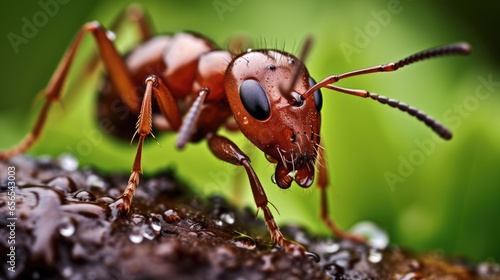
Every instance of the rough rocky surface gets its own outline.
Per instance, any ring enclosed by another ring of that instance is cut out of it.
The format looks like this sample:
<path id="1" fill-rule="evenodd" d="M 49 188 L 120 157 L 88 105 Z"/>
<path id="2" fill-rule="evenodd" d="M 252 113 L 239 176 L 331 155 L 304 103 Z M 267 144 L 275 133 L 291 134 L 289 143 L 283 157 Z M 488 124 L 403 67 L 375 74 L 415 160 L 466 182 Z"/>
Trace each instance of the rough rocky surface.
<path id="1" fill-rule="evenodd" d="M 167 170 L 150 178 L 143 178 L 134 200 L 130 215 L 119 216 L 108 205 L 121 193 L 129 174 L 102 175 L 91 169 L 78 169 L 76 160 L 66 155 L 57 159 L 17 157 L 9 161 L 0 161 L 0 237 L 1 279 L 252 279 L 500 279 L 500 265 L 486 262 L 474 265 L 462 260 L 452 260 L 435 253 L 416 255 L 395 247 L 380 249 L 325 237 L 313 237 L 300 227 L 283 226 L 284 235 L 305 245 L 311 253 L 302 257 L 293 257 L 271 243 L 264 222 L 248 209 L 242 210 L 229 204 L 221 197 L 201 198 L 187 186 L 177 181 L 172 173 Z M 10 182 L 16 182 L 15 197 L 9 191 Z"/>

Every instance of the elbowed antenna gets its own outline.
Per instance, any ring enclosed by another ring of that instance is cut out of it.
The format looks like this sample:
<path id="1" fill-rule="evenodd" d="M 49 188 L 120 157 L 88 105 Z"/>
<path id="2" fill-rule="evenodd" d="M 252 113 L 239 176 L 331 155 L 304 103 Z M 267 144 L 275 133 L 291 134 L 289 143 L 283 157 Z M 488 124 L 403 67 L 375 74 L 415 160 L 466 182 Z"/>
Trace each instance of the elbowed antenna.
<path id="1" fill-rule="evenodd" d="M 313 92 L 321 88 L 326 88 L 340 92 L 365 98 L 369 97 L 374 100 L 378 100 L 381 104 L 387 104 L 394 108 L 398 108 L 417 118 L 418 120 L 423 122 L 443 138 L 447 140 L 451 139 L 452 133 L 440 123 L 430 116 L 414 107 L 408 105 L 397 100 L 388 98 L 365 90 L 344 88 L 332 85 L 340 80 L 350 77 L 362 75 L 371 73 L 395 71 L 403 67 L 419 61 L 442 56 L 453 55 L 466 55 L 471 52 L 471 48 L 469 44 L 464 42 L 452 44 L 421 51 L 398 61 L 348 72 L 338 75 L 333 75 L 324 79 L 306 91 L 301 97 L 304 100 L 311 96 Z"/>

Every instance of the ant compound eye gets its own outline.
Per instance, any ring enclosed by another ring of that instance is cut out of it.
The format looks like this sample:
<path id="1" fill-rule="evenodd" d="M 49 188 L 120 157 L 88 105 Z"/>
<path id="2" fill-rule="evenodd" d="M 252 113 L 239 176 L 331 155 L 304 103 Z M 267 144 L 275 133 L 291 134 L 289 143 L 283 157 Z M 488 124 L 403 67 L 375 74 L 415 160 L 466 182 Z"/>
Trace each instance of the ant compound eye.
<path id="1" fill-rule="evenodd" d="M 318 112 L 321 110 L 323 103 L 322 94 L 320 89 L 319 89 L 315 91 L 314 94 L 315 105 Z M 317 84 L 316 83 L 314 79 L 310 77 L 309 76 L 309 81 L 310 87 L 312 87 Z"/>
<path id="2" fill-rule="evenodd" d="M 244 107 L 251 116 L 258 120 L 264 120 L 269 117 L 270 113 L 270 104 L 266 93 L 264 89 L 258 81 L 251 79 L 244 81 L 240 86 L 239 90 L 240 94 L 240 98 L 242 103 Z"/>

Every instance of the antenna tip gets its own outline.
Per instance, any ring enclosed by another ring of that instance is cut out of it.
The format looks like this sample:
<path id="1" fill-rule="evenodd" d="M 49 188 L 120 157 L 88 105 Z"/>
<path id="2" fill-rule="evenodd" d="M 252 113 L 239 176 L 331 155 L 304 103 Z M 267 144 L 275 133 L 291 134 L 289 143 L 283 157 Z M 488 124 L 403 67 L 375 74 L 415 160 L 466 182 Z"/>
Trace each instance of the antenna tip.
<path id="1" fill-rule="evenodd" d="M 472 52 L 472 48 L 469 43 L 465 42 L 460 42 L 455 44 L 454 44 L 456 49 L 460 51 L 459 52 L 466 55 Z"/>

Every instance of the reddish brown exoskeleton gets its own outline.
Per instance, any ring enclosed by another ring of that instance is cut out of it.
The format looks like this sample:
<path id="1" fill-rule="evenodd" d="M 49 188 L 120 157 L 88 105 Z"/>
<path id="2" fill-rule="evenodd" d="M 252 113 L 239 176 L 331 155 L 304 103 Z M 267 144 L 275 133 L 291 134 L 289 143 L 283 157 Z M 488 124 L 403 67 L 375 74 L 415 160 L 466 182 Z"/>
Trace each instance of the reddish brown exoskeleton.
<path id="1" fill-rule="evenodd" d="M 318 169 L 318 185 L 321 191 L 321 217 L 332 231 L 339 237 L 362 242 L 362 238 L 344 232 L 335 225 L 329 216 L 326 195 L 327 180 L 322 147 L 320 143 L 320 131 L 322 102 L 321 87 L 363 97 L 368 97 L 406 112 L 425 123 L 444 139 L 451 139 L 451 133 L 442 125 L 421 111 L 396 100 L 365 91 L 339 87 L 333 84 L 344 78 L 376 72 L 393 71 L 420 60 L 452 54 L 468 54 L 471 48 L 465 43 L 454 44 L 421 52 L 396 62 L 327 77 L 317 83 L 312 79 L 302 61 L 309 50 L 310 40 L 306 45 L 300 58 L 280 50 L 249 50 L 240 54 L 218 49 L 214 43 L 207 38 L 194 33 L 178 33 L 171 36 L 153 36 L 140 8 L 134 6 L 125 13 L 139 26 L 142 42 L 125 57 L 120 56 L 104 28 L 97 22 L 86 23 L 81 29 L 61 61 L 44 92 L 46 100 L 33 129 L 18 145 L 6 151 L 0 152 L 0 158 L 10 158 L 29 149 L 40 136 L 51 105 L 61 98 L 61 90 L 82 38 L 88 32 L 94 37 L 108 77 L 99 97 L 99 118 L 112 123 L 115 129 L 109 132 L 115 136 L 129 139 L 134 136 L 138 136 L 138 145 L 129 181 L 123 193 L 113 205 L 124 213 L 128 213 L 142 170 L 141 164 L 144 139 L 153 131 L 178 132 L 177 147 L 182 148 L 189 142 L 197 142 L 205 139 L 213 154 L 224 161 L 244 168 L 248 176 L 256 205 L 262 212 L 273 241 L 288 251 L 303 252 L 302 246 L 286 239 L 280 231 L 268 206 L 268 200 L 263 187 L 246 154 L 229 139 L 216 133 L 234 117 L 238 129 L 256 146 L 264 152 L 269 161 L 276 164 L 274 182 L 281 188 L 289 188 L 294 180 L 300 187 L 311 187 Z"/>

